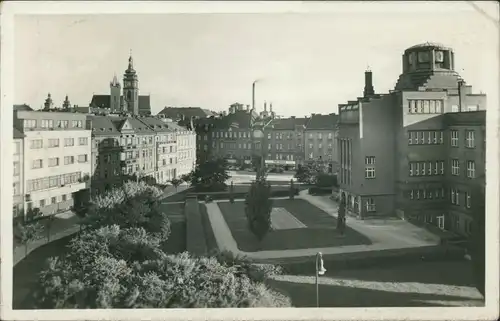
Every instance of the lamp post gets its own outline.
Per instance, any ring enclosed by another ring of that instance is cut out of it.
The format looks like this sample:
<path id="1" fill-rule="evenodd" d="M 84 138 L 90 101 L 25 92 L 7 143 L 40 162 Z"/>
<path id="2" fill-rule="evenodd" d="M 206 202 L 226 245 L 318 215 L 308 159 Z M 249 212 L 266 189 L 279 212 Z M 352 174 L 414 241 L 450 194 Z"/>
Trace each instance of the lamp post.
<path id="1" fill-rule="evenodd" d="M 316 255 L 315 266 L 316 264 L 316 271 L 315 275 L 316 279 L 316 306 L 319 307 L 319 276 L 325 274 L 326 270 L 324 267 L 323 258 L 322 259 L 322 254 L 323 253 L 319 252 Z"/>

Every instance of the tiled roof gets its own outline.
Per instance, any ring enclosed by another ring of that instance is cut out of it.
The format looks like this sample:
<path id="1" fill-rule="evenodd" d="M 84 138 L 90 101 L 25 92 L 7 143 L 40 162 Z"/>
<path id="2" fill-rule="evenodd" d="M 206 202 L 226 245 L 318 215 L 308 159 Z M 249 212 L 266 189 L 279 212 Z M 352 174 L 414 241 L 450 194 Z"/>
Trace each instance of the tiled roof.
<path id="1" fill-rule="evenodd" d="M 244 110 L 240 110 L 222 117 L 218 123 L 216 123 L 217 127 L 228 128 L 237 124 L 237 127 L 242 129 L 245 128 L 250 128 L 252 123 L 252 118 L 250 113 Z"/>
<path id="2" fill-rule="evenodd" d="M 214 114 L 209 110 L 198 107 L 165 107 L 165 108 L 157 114 L 161 115 L 165 115 L 169 118 L 175 119 L 179 119 L 182 115 L 186 118 L 194 117 L 205 118 Z"/>
<path id="3" fill-rule="evenodd" d="M 16 105 L 17 104 L 13 105 L 13 110 L 16 111 L 33 111 L 33 110 L 29 105 L 23 104 L 18 104 Z"/>
<path id="4" fill-rule="evenodd" d="M 94 107 L 105 108 L 110 108 L 110 103 L 111 99 L 110 95 L 93 95 L 90 105 L 90 106 Z M 149 95 L 139 95 L 138 100 L 139 98 L 139 111 L 146 112 L 151 112 L 150 97 Z M 120 96 L 120 106 L 123 106 L 123 96 Z"/>
<path id="5" fill-rule="evenodd" d="M 306 128 L 306 130 L 332 129 L 335 129 L 338 118 L 338 115 L 334 114 L 323 115 L 321 114 L 313 114 L 307 123 Z"/>
<path id="6" fill-rule="evenodd" d="M 18 128 L 13 127 L 13 138 L 16 139 L 23 138 L 25 136 L 22 132 L 17 129 Z"/>
<path id="7" fill-rule="evenodd" d="M 295 130 L 295 126 L 299 125 L 303 125 L 304 126 L 307 124 L 308 118 L 296 118 L 292 117 L 290 118 L 286 118 L 274 119 L 270 124 L 274 130 Z"/>
<path id="8" fill-rule="evenodd" d="M 412 46 L 406 49 L 406 51 L 421 48 L 434 48 L 443 50 L 447 50 L 451 49 L 447 47 L 442 44 L 438 43 L 428 42 L 424 43 L 423 43 Z"/>
<path id="9" fill-rule="evenodd" d="M 120 135 L 120 133 L 117 128 L 116 125 L 109 116 L 96 116 L 92 115 L 87 117 L 89 118 L 87 119 L 91 120 L 92 126 L 92 135 L 99 136 Z"/>
<path id="10" fill-rule="evenodd" d="M 156 132 L 170 132 L 173 130 L 170 125 L 170 123 L 163 122 L 163 121 L 155 117 L 139 117 L 138 120 L 148 126 L 153 130 Z"/>

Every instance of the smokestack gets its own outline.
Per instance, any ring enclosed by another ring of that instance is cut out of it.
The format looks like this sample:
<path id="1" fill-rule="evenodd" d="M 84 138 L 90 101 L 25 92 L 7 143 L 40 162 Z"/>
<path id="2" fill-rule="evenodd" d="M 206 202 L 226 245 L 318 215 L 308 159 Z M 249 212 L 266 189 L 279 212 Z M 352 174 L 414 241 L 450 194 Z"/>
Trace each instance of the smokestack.
<path id="1" fill-rule="evenodd" d="M 264 102 L 264 110 L 266 113 L 267 109 L 267 104 L 265 100 Z"/>
<path id="2" fill-rule="evenodd" d="M 250 105 L 246 105 L 246 110 L 249 111 L 250 111 Z"/>
<path id="3" fill-rule="evenodd" d="M 370 69 L 368 67 L 367 70 L 365 72 L 365 82 L 364 93 L 364 97 L 368 97 L 374 95 L 374 91 L 372 79 L 372 73 Z"/>
<path id="4" fill-rule="evenodd" d="M 254 81 L 252 87 L 252 110 L 255 110 L 255 87 L 256 81 Z"/>
<path id="5" fill-rule="evenodd" d="M 459 100 L 458 102 L 459 112 L 462 112 L 462 108 L 464 101 L 466 97 L 466 94 L 464 86 L 465 86 L 465 81 L 462 79 L 461 78 L 458 82 L 458 92 Z"/>
<path id="6" fill-rule="evenodd" d="M 270 103 L 270 111 L 272 114 L 272 103 Z"/>

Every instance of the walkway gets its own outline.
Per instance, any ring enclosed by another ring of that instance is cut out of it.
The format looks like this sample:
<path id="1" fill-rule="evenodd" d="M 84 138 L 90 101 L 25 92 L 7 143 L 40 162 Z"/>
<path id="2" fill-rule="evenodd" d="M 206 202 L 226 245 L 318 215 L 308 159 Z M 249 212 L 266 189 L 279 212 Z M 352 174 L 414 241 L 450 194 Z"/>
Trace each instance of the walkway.
<path id="1" fill-rule="evenodd" d="M 219 249 L 229 251 L 235 254 L 245 256 L 251 259 L 273 259 L 299 257 L 311 256 L 321 251 L 325 255 L 360 252 L 411 248 L 434 245 L 438 244 L 431 237 L 427 231 L 423 231 L 404 221 L 387 222 L 388 225 L 383 227 L 373 225 L 369 222 L 350 220 L 347 223 L 349 227 L 369 237 L 372 241 L 372 245 L 354 245 L 323 248 L 296 249 L 273 251 L 245 252 L 238 249 L 238 246 L 232 235 L 230 230 L 217 204 L 219 201 L 205 204 L 209 218 Z M 337 215 L 335 202 L 325 197 L 318 197 L 307 194 L 307 191 L 302 191 L 295 199 L 304 199 L 335 218 Z"/>
<path id="2" fill-rule="evenodd" d="M 55 241 L 78 232 L 80 228 L 79 223 L 79 219 L 73 212 L 70 211 L 56 215 L 56 220 L 51 227 L 50 238 L 50 242 Z M 24 245 L 19 244 L 15 244 L 13 251 L 13 264 L 14 266 L 20 261 L 26 257 L 26 250 Z M 164 189 L 164 194 L 160 195 L 160 200 L 185 190 L 189 187 L 183 184 L 176 189 L 174 186 L 169 186 Z M 28 255 L 35 249 L 48 243 L 47 240 L 46 233 L 41 238 L 33 242 L 29 243 L 27 253 Z"/>

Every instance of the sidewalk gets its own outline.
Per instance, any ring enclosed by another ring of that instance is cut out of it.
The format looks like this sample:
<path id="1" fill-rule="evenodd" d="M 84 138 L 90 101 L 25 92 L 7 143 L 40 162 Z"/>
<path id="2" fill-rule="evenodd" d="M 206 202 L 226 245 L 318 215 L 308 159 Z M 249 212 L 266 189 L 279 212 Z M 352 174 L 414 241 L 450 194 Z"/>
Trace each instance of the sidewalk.
<path id="1" fill-rule="evenodd" d="M 348 221 L 348 226 L 357 231 L 367 236 L 372 240 L 373 244 L 369 245 L 354 245 L 322 248 L 297 249 L 273 251 L 245 252 L 238 249 L 238 246 L 232 235 L 230 230 L 217 204 L 218 200 L 213 202 L 205 204 L 209 218 L 219 249 L 229 251 L 235 254 L 245 256 L 251 259 L 273 259 L 311 256 L 321 251 L 324 255 L 386 250 L 412 248 L 436 245 L 436 243 L 415 237 L 413 233 L 408 233 L 407 229 L 413 228 L 409 226 L 391 227 L 390 231 L 384 231 L 379 228 L 370 226 L 361 221 Z M 332 216 L 337 217 L 336 207 L 333 201 L 327 202 L 323 199 L 308 195 L 306 190 L 295 198 L 305 200 L 316 206 Z M 400 230 L 398 234 L 394 232 Z M 402 231 L 407 235 L 401 234 Z"/>
<path id="2" fill-rule="evenodd" d="M 78 223 L 79 219 L 75 214 L 70 211 L 56 215 L 56 220 L 51 227 L 50 243 L 52 242 L 79 232 L 80 227 Z M 14 266 L 19 262 L 26 257 L 25 252 L 25 246 L 20 244 L 14 244 L 13 255 L 13 264 Z M 43 233 L 41 238 L 28 244 L 28 255 L 34 250 L 48 243 L 46 233 Z M 164 193 L 160 198 L 160 200 L 185 190 L 189 187 L 186 185 L 181 185 L 176 189 L 172 185 L 165 188 Z"/>

